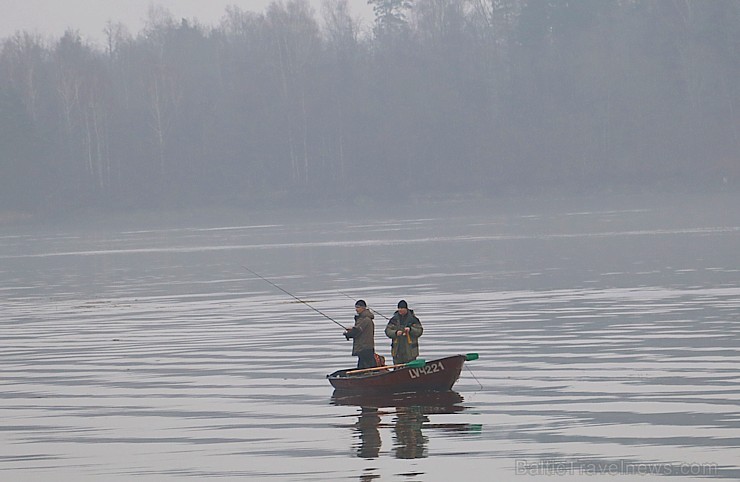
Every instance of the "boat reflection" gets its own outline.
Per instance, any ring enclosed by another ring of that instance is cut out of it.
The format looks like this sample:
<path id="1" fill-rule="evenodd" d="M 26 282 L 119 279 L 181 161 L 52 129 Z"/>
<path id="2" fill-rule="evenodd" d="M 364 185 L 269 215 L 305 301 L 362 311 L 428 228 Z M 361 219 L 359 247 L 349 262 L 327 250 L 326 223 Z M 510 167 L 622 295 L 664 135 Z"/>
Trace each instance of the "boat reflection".
<path id="1" fill-rule="evenodd" d="M 429 438 L 422 432 L 429 429 L 460 433 L 476 432 L 480 430 L 480 425 L 457 423 L 431 423 L 429 415 L 450 414 L 464 412 L 463 397 L 455 391 L 437 392 L 388 394 L 378 395 L 343 393 L 335 390 L 331 400 L 333 405 L 355 406 L 360 408 L 357 422 L 352 425 L 356 443 L 353 447 L 358 458 L 376 458 L 380 457 L 382 442 L 381 429 L 392 429 L 393 441 L 392 453 L 396 458 L 405 459 L 424 458 L 428 456 L 427 449 Z M 392 423 L 383 423 L 383 417 L 393 416 Z"/>

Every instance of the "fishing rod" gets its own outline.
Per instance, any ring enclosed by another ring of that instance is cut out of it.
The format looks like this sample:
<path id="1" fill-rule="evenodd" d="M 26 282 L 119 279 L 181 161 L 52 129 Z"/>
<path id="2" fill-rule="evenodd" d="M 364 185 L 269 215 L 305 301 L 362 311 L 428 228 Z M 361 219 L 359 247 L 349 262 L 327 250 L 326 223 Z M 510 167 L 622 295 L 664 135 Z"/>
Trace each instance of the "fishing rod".
<path id="1" fill-rule="evenodd" d="M 332 318 L 311 305 L 307 302 L 297 297 L 283 288 L 243 265 L 241 266 L 249 272 L 254 275 L 290 296 L 297 301 L 307 306 L 313 310 L 331 321 L 341 327 L 346 331 L 349 329 L 343 325 Z"/>

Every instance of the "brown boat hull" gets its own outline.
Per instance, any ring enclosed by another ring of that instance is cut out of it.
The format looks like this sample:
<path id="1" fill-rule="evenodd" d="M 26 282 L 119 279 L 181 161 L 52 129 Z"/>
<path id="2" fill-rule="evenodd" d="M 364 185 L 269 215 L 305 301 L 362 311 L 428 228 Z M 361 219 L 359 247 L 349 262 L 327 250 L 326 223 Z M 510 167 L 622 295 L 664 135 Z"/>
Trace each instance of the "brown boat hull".
<path id="1" fill-rule="evenodd" d="M 440 391 L 450 390 L 459 377 L 464 363 L 466 359 L 466 355 L 456 355 L 448 357 L 429 361 L 421 368 L 410 368 L 406 367 L 346 375 L 351 369 L 339 370 L 326 376 L 335 390 L 359 393 L 390 393 Z"/>

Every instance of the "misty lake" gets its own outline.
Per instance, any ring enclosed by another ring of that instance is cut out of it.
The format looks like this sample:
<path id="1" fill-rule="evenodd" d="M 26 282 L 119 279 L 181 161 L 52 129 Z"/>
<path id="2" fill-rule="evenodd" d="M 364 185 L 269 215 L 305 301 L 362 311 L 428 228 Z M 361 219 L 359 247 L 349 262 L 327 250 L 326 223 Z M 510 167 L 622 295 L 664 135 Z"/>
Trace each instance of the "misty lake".
<path id="1" fill-rule="evenodd" d="M 374 480 L 424 481 L 471 480 L 654 480 L 740 477 L 740 195 L 723 193 L 709 196 L 614 197 L 597 201 L 580 199 L 420 203 L 391 211 L 378 208 L 253 212 L 237 210 L 102 218 L 90 224 L 0 227 L 0 340 L 0 479 L 5 480 Z M 422 359 L 476 351 L 481 359 L 467 362 L 453 392 L 437 396 L 336 398 L 325 374 L 356 365 L 340 327 L 244 269 L 248 267 L 342 324 L 352 325 L 354 299 L 363 298 L 376 310 L 376 349 L 390 360 L 390 346 L 382 331 L 398 300 L 406 299 L 423 324 Z"/>

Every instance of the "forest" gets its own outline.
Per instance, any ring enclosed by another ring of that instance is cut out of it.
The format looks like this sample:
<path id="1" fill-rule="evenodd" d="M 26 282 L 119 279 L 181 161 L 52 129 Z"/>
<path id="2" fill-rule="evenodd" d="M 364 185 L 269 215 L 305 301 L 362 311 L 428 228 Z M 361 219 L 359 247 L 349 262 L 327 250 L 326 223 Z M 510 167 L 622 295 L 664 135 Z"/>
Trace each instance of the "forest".
<path id="1" fill-rule="evenodd" d="M 143 30 L 133 33 L 120 23 L 101 25 L 104 43 L 87 43 L 75 29 L 53 39 L 22 31 L 0 41 L 0 211 L 53 214 L 91 208 L 106 210 L 181 208 L 209 205 L 232 205 L 248 207 L 415 201 L 463 196 L 519 195 L 543 191 L 559 193 L 670 189 L 738 189 L 740 174 L 740 1 L 728 0 L 369 0 L 375 16 L 366 26 L 351 15 L 347 0 L 328 0 L 317 10 L 303 0 L 280 0 L 259 13 L 228 7 L 217 25 L 205 25 L 153 7 Z"/>

